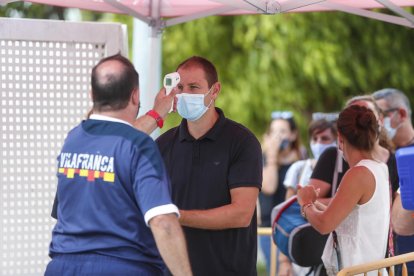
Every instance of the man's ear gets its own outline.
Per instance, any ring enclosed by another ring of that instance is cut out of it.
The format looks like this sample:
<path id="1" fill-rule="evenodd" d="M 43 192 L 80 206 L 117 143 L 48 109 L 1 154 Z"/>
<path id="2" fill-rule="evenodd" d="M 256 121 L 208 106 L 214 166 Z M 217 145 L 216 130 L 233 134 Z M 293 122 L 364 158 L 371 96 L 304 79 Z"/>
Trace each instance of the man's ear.
<path id="1" fill-rule="evenodd" d="M 131 94 L 131 101 L 134 105 L 138 105 L 139 103 L 139 89 L 137 88 L 135 88 L 133 92 Z"/>
<path id="2" fill-rule="evenodd" d="M 221 84 L 220 82 L 216 82 L 213 86 L 212 93 L 211 91 L 213 99 L 215 100 L 218 96 L 221 90 Z"/>
<path id="3" fill-rule="evenodd" d="M 398 111 L 398 113 L 402 120 L 403 121 L 407 120 L 409 115 L 408 114 L 408 113 L 405 109 L 401 108 L 399 108 Z"/>

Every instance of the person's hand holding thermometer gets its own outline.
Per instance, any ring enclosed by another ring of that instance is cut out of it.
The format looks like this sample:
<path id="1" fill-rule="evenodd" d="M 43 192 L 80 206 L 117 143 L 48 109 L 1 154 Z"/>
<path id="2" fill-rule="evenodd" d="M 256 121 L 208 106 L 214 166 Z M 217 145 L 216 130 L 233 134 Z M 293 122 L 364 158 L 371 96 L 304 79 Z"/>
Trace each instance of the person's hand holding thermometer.
<path id="1" fill-rule="evenodd" d="M 169 95 L 174 87 L 176 87 L 180 81 L 180 76 L 178 72 L 175 72 L 165 75 L 164 80 L 164 86 L 166 90 L 166 95 Z M 174 102 L 173 101 L 171 108 L 169 112 L 171 112 L 173 109 Z"/>

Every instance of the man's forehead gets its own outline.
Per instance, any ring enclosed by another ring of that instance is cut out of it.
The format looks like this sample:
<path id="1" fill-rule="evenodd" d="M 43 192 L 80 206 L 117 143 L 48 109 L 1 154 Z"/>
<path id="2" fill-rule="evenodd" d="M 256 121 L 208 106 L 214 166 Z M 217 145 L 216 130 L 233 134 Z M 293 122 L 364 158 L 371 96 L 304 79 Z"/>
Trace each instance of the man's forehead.
<path id="1" fill-rule="evenodd" d="M 207 81 L 204 70 L 203 69 L 197 66 L 187 66 L 189 67 L 184 67 L 179 69 L 178 72 L 180 75 L 180 82 L 183 83 L 195 83 L 202 84 L 207 83 Z"/>
<path id="2" fill-rule="evenodd" d="M 377 105 L 379 106 L 381 110 L 385 110 L 389 108 L 389 106 L 388 102 L 384 99 L 378 99 L 380 100 L 376 100 Z"/>

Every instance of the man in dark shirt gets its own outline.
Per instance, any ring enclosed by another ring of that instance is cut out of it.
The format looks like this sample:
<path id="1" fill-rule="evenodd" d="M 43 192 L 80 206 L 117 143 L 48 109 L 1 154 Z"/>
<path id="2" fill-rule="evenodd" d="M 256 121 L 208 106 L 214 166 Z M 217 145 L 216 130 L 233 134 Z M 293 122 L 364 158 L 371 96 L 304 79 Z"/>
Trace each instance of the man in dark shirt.
<path id="1" fill-rule="evenodd" d="M 411 119 L 412 113 L 409 100 L 404 93 L 396 89 L 387 88 L 375 92 L 373 96 L 384 114 L 384 127 L 388 133 L 389 137 L 397 148 L 408 147 L 414 146 L 414 130 Z M 403 228 L 405 224 L 402 224 L 402 219 L 413 220 L 409 215 L 402 218 L 399 215 L 406 213 L 403 209 L 398 207 L 401 205 L 400 195 L 398 193 L 394 201 L 393 212 L 393 226 L 396 232 L 399 233 L 406 234 Z M 414 250 L 414 235 L 397 235 L 396 252 L 398 255 L 411 252 Z M 407 263 L 407 266 L 409 275 L 414 274 L 414 262 Z M 401 272 L 401 268 L 396 270 L 398 276 Z M 399 209 L 401 212 L 395 212 Z"/>
<path id="2" fill-rule="evenodd" d="M 262 158 L 260 144 L 253 134 L 245 127 L 225 117 L 222 110 L 214 106 L 221 88 L 214 65 L 206 59 L 199 57 L 192 57 L 180 64 L 177 70 L 181 78 L 178 89 L 176 108 L 179 114 L 184 118 L 179 126 L 168 131 L 156 140 L 171 178 L 173 202 L 180 208 L 180 220 L 186 236 L 191 266 L 195 275 L 256 275 L 257 247 L 257 227 L 255 206 L 262 181 Z"/>

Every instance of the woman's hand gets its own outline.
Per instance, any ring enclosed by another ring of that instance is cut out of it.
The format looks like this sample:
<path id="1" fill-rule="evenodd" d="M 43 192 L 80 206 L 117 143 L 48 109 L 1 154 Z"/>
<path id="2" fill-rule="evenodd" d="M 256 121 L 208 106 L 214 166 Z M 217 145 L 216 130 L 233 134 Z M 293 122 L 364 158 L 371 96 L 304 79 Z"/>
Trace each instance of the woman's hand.
<path id="1" fill-rule="evenodd" d="M 297 196 L 298 202 L 300 206 L 306 205 L 306 204 L 315 202 L 316 199 L 318 195 L 317 191 L 313 186 L 309 185 L 302 188 L 298 189 Z"/>
<path id="2" fill-rule="evenodd" d="M 263 150 L 266 156 L 267 160 L 270 160 L 274 162 L 277 160 L 280 145 L 282 141 L 282 140 L 279 135 L 269 134 L 266 133 L 264 136 L 263 143 Z"/>
<path id="3" fill-rule="evenodd" d="M 279 262 L 278 275 L 281 276 L 293 276 L 293 272 L 292 263 L 288 260 L 284 260 L 286 261 Z"/>

